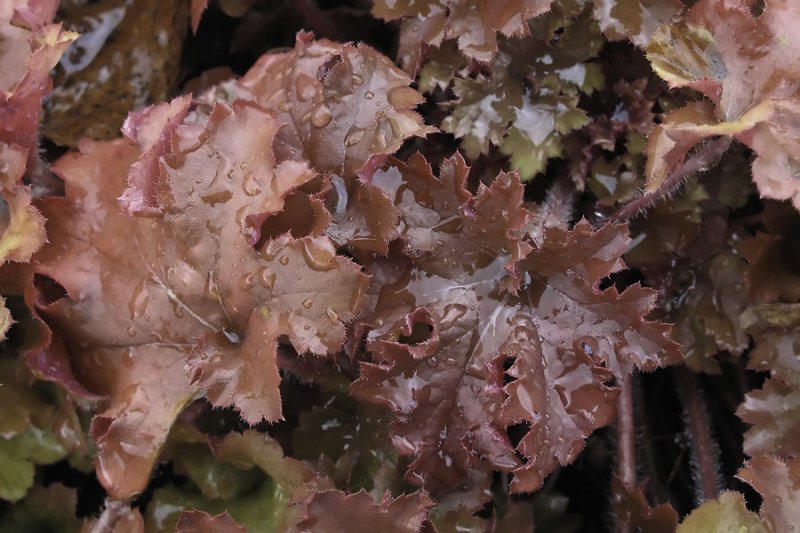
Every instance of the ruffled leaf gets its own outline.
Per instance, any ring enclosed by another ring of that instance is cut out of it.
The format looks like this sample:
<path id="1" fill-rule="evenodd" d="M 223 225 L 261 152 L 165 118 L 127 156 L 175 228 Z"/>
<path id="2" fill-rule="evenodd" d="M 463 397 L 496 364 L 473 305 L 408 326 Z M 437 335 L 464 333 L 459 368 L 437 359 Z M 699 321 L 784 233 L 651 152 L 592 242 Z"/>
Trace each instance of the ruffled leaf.
<path id="1" fill-rule="evenodd" d="M 407 19 L 401 27 L 401 33 L 421 37 L 423 42 L 439 47 L 443 39 L 457 39 L 461 50 L 466 56 L 484 62 L 489 61 L 497 50 L 497 32 L 507 36 L 528 34 L 527 20 L 546 12 L 554 0 L 510 0 L 499 4 L 486 0 L 475 1 L 465 0 L 447 0 L 443 2 L 435 0 L 423 0 L 419 1 L 405 0 L 396 1 L 380 0 L 373 5 L 373 14 L 385 20 Z M 401 62 L 413 65 L 413 61 L 401 57 Z M 406 37 L 401 34 L 401 41 Z"/>
<path id="2" fill-rule="evenodd" d="M 387 406 L 396 413 L 392 440 L 401 453 L 415 457 L 406 477 L 441 497 L 461 485 L 472 487 L 460 496 L 459 507 L 481 506 L 491 470 L 514 471 L 513 492 L 534 491 L 558 464 L 569 464 L 581 450 L 586 436 L 612 419 L 616 391 L 609 382 L 630 372 L 634 366 L 648 370 L 681 357 L 676 345 L 669 338 L 669 328 L 643 319 L 655 301 L 651 291 L 635 286 L 622 293 L 596 288 L 600 279 L 624 265 L 620 258 L 628 243 L 622 228 L 607 225 L 595 233 L 585 221 L 570 231 L 547 227 L 539 243 L 520 240 L 531 213 L 521 207 L 522 187 L 515 175 L 503 175 L 473 196 L 463 187 L 468 169 L 458 157 L 445 162 L 438 179 L 421 156 L 415 156 L 406 164 L 394 162 L 375 174 L 373 180 L 393 199 L 403 222 L 403 252 L 366 265 L 373 278 L 367 322 L 372 326 L 366 346 L 374 362 L 363 363 L 361 378 L 352 386 L 355 397 Z M 511 444 L 505 428 L 520 423 L 528 428 L 516 450 Z M 503 388 L 503 367 L 508 361 L 511 382 Z"/>
<path id="3" fill-rule="evenodd" d="M 796 176 L 800 168 L 800 134 L 796 126 L 800 103 L 797 98 L 799 69 L 795 60 L 800 50 L 800 40 L 788 21 L 800 16 L 800 5 L 787 0 L 774 0 L 767 3 L 763 13 L 755 19 L 746 3 L 721 0 L 700 0 L 679 24 L 661 26 L 648 48 L 648 56 L 657 72 L 674 87 L 692 87 L 711 99 L 709 103 L 697 102 L 667 116 L 663 124 L 648 141 L 648 190 L 655 190 L 668 173 L 682 163 L 688 151 L 702 139 L 715 135 L 734 136 L 758 153 L 752 168 L 754 181 L 763 197 L 791 201 L 800 210 L 800 186 Z"/>
<path id="4" fill-rule="evenodd" d="M 765 453 L 795 454 L 797 450 L 797 443 L 800 436 L 800 390 L 795 386 L 788 385 L 777 379 L 770 379 L 765 382 L 761 389 L 749 392 L 735 414 L 752 427 L 744 433 L 744 451 L 749 455 Z"/>
<path id="5" fill-rule="evenodd" d="M 594 0 L 594 14 L 607 38 L 613 40 L 628 39 L 638 46 L 643 47 L 648 45 L 653 35 L 661 24 L 667 22 L 681 12 L 684 6 L 677 0 Z"/>
<path id="6" fill-rule="evenodd" d="M 470 70 L 460 71 L 453 84 L 453 90 L 458 99 L 450 105 L 452 110 L 442 123 L 442 129 L 461 139 L 461 147 L 471 160 L 489 152 L 490 145 L 497 145 L 503 153 L 511 157 L 511 164 L 526 181 L 543 171 L 549 159 L 562 155 L 562 142 L 568 133 L 588 123 L 586 113 L 578 107 L 579 93 L 590 94 L 602 85 L 603 78 L 596 64 L 590 62 L 599 51 L 602 41 L 599 31 L 587 10 L 559 4 L 553 12 L 534 21 L 531 25 L 532 35 L 523 39 L 501 40 L 499 51 L 492 61 L 489 75 L 469 76 Z"/>
<path id="7" fill-rule="evenodd" d="M 412 110 L 424 98 L 410 86 L 411 79 L 381 54 L 366 45 L 339 44 L 324 40 L 314 41 L 312 35 L 300 32 L 294 51 L 278 54 L 268 54 L 262 57 L 235 86 L 236 97 L 251 99 L 272 112 L 283 125 L 277 135 L 275 150 L 277 159 L 304 159 L 318 172 L 333 175 L 329 205 L 334 221 L 328 232 L 339 245 L 348 242 L 353 247 L 385 253 L 387 241 L 395 236 L 396 215 L 391 205 L 368 184 L 369 177 L 388 155 L 397 151 L 405 140 L 414 136 L 423 136 L 435 130 L 424 125 L 421 116 Z"/>
<path id="8" fill-rule="evenodd" d="M 773 456 L 761 455 L 746 462 L 743 468 L 739 470 L 737 477 L 748 483 L 760 493 L 763 499 L 760 511 L 761 517 L 769 526 L 772 531 L 792 531 L 800 521 L 800 458 L 786 461 Z"/>
<path id="9" fill-rule="evenodd" d="M 73 362 L 93 390 L 110 395 L 100 416 L 94 419 L 93 432 L 99 444 L 98 473 L 104 484 L 120 498 L 144 488 L 152 465 L 174 419 L 187 402 L 203 391 L 215 405 L 235 405 L 248 422 L 281 418 L 276 359 L 277 338 L 285 334 L 298 350 L 322 355 L 338 349 L 344 341 L 344 322 L 353 317 L 366 279 L 351 261 L 338 257 L 327 238 L 310 236 L 297 239 L 284 235 L 257 248 L 264 218 L 282 211 L 285 196 L 315 177 L 305 165 L 294 161 L 274 162 L 271 143 L 279 125 L 255 104 L 240 102 L 215 107 L 205 128 L 188 123 L 167 135 L 168 146 L 144 188 L 154 194 L 140 194 L 149 216 L 132 217 L 120 211 L 115 200 L 124 191 L 127 169 L 140 152 L 123 141 L 104 144 L 84 143 L 82 153 L 65 156 L 54 168 L 67 182 L 67 198 L 46 200 L 42 206 L 53 226 L 50 246 L 40 253 L 37 270 L 59 282 L 70 295 L 45 310 L 50 320 L 60 325 L 71 345 Z M 250 132 L 245 139 L 236 132 Z"/>
<path id="10" fill-rule="evenodd" d="M 0 9 L 0 42 L 4 43 L 0 51 L 0 142 L 17 145 L 27 152 L 33 161 L 38 148 L 39 125 L 42 114 L 42 101 L 49 93 L 52 87 L 50 72 L 70 44 L 77 39 L 78 34 L 62 30 L 61 24 L 50 24 L 55 9 L 29 10 L 27 0 L 12 0 L 3 3 Z M 17 8 L 22 15 L 19 19 L 27 27 L 20 27 L 14 18 Z"/>

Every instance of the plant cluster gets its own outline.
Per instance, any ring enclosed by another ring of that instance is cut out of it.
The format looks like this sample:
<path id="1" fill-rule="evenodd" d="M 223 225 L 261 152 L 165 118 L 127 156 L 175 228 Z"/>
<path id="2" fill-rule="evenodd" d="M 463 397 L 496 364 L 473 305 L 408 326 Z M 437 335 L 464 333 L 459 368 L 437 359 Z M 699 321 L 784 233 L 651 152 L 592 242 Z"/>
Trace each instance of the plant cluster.
<path id="1" fill-rule="evenodd" d="M 790 531 L 800 524 L 800 37 L 800 3 L 790 0 L 298 0 L 141 1 L 8 0 L 0 4 L 0 396 L 0 531 L 439 532 L 605 531 Z"/>

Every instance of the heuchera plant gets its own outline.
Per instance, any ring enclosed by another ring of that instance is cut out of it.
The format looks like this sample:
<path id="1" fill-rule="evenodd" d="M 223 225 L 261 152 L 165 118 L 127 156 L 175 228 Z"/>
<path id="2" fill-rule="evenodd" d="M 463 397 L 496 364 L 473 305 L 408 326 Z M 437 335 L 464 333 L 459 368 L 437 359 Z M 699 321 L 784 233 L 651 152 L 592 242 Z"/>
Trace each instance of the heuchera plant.
<path id="1" fill-rule="evenodd" d="M 790 0 L 394 0 L 280 3 L 263 0 L 195 0 L 170 7 L 110 0 L 0 0 L 0 459 L 0 531 L 342 532 L 709 531 L 789 532 L 800 524 L 800 135 L 799 4 Z"/>

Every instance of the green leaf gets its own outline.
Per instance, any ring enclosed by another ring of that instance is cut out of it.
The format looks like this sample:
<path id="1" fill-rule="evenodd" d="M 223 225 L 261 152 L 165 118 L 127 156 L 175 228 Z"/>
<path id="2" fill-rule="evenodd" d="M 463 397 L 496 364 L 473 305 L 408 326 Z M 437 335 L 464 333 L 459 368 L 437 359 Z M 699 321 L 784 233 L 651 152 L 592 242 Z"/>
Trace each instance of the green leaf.
<path id="1" fill-rule="evenodd" d="M 49 430 L 43 430 L 32 426 L 25 432 L 9 439 L 0 439 L 0 498 L 12 501 L 16 501 L 22 499 L 33 484 L 36 464 L 51 464 L 67 456 L 67 451 L 64 447 Z"/>
<path id="2" fill-rule="evenodd" d="M 708 502 L 696 509 L 678 526 L 677 533 L 729 533 L 733 532 L 760 533 L 769 533 L 762 520 L 755 514 L 748 511 L 745 505 L 744 498 L 740 493 L 732 492 L 723 492 L 718 500 Z"/>
<path id="3" fill-rule="evenodd" d="M 578 99 L 565 97 L 557 98 L 549 97 L 534 99 L 527 93 L 522 106 L 515 109 L 515 116 L 507 135 L 500 146 L 502 153 L 511 156 L 511 166 L 518 171 L 523 180 L 528 180 L 544 170 L 550 158 L 560 156 L 562 152 L 562 138 L 566 134 L 585 125 L 589 121 L 585 111 L 576 108 Z"/>
<path id="4" fill-rule="evenodd" d="M 75 515 L 77 496 L 74 489 L 68 488 L 60 484 L 52 484 L 46 488 L 41 486 L 34 486 L 24 499 L 13 506 L 0 518 L 0 533 L 39 532 L 77 533 L 81 527 L 81 522 Z"/>

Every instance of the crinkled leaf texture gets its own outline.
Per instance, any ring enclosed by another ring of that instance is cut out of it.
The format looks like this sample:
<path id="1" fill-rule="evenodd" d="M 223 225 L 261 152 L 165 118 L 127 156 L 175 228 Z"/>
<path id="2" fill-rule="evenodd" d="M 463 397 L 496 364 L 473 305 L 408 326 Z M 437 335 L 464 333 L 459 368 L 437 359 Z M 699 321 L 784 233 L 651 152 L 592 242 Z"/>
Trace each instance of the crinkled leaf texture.
<path id="1" fill-rule="evenodd" d="M 442 122 L 442 129 L 461 139 L 461 147 L 470 160 L 488 152 L 490 144 L 498 146 L 503 153 L 511 157 L 511 165 L 526 181 L 544 170 L 549 159 L 562 155 L 564 138 L 572 131 L 583 127 L 588 121 L 586 113 L 578 107 L 580 93 L 590 94 L 602 85 L 602 75 L 596 63 L 591 62 L 597 55 L 604 41 L 588 9 L 577 5 L 558 3 L 552 11 L 531 23 L 531 35 L 521 39 L 502 39 L 498 51 L 489 66 L 489 73 L 474 75 L 470 69 L 461 69 L 454 75 L 453 92 L 458 99 L 448 104 L 453 110 Z M 433 54 L 433 61 L 441 60 L 448 50 L 444 47 Z M 423 70 L 424 77 L 431 74 Z"/>
<path id="2" fill-rule="evenodd" d="M 285 234 L 260 244 L 262 220 L 283 210 L 285 197 L 316 177 L 303 161 L 275 161 L 271 147 L 280 124 L 258 105 L 238 100 L 233 105 L 215 104 L 205 127 L 191 122 L 168 125 L 139 162 L 144 168 L 153 149 L 159 151 L 154 163 L 130 182 L 147 214 L 132 217 L 121 210 L 116 200 L 125 189 L 128 168 L 142 153 L 125 140 L 106 143 L 83 142 L 79 153 L 67 154 L 53 168 L 67 183 L 67 198 L 51 198 L 40 204 L 51 226 L 51 244 L 38 255 L 37 271 L 58 281 L 69 295 L 43 311 L 59 328 L 70 345 L 72 365 L 90 389 L 108 396 L 102 412 L 93 420 L 92 431 L 98 446 L 98 477 L 114 496 L 124 498 L 145 488 L 153 462 L 176 416 L 187 402 L 201 393 L 217 406 L 234 405 L 249 423 L 281 419 L 276 352 L 279 336 L 286 336 L 298 351 L 322 355 L 338 349 L 344 341 L 344 323 L 353 317 L 367 279 L 352 261 L 338 256 L 327 237 L 311 235 L 297 239 Z"/>
<path id="3" fill-rule="evenodd" d="M 741 531 L 759 533 L 793 531 L 800 522 L 800 458 L 787 461 L 770 455 L 759 455 L 746 462 L 743 468 L 739 470 L 737 477 L 750 484 L 763 498 L 760 511 L 758 515 L 747 510 L 743 496 L 736 492 L 723 492 L 717 500 L 708 502 L 694 510 L 678 527 L 678 533 L 695 533 Z"/>
<path id="4" fill-rule="evenodd" d="M 796 458 L 788 461 L 769 455 L 761 455 L 753 458 L 745 463 L 744 467 L 738 472 L 737 476 L 751 485 L 760 493 L 763 499 L 760 514 L 772 531 L 792 531 L 800 522 L 800 459 Z"/>
<path id="5" fill-rule="evenodd" d="M 637 367 L 646 371 L 680 359 L 679 347 L 671 341 L 669 327 L 643 318 L 654 305 L 655 292 L 636 285 L 619 294 L 614 288 L 599 290 L 599 281 L 624 265 L 620 258 L 628 243 L 624 226 L 606 225 L 595 232 L 585 220 L 570 230 L 548 227 L 537 241 L 524 235 L 532 214 L 521 206 L 523 188 L 516 174 L 502 174 L 488 187 L 482 186 L 475 196 L 464 188 L 468 169 L 459 155 L 445 162 L 437 179 L 422 156 L 416 154 L 407 164 L 392 160 L 371 179 L 394 201 L 402 223 L 400 242 L 386 258 L 367 262 L 364 268 L 373 275 L 364 321 L 371 327 L 365 342 L 373 361 L 363 363 L 360 379 L 352 386 L 355 397 L 390 407 L 398 418 L 391 429 L 394 446 L 414 459 L 406 476 L 439 498 L 458 487 L 466 487 L 457 506 L 475 509 L 482 505 L 493 469 L 514 472 L 513 492 L 534 491 L 557 465 L 571 463 L 584 446 L 584 438 L 613 419 L 616 390 L 612 383 Z M 520 424 L 528 428 L 515 450 L 507 434 L 507 427 Z M 511 380 L 504 386 L 504 374 Z"/>
<path id="6" fill-rule="evenodd" d="M 50 70 L 55 66 L 68 46 L 78 37 L 77 33 L 63 31 L 60 24 L 51 24 L 55 11 L 55 3 L 50 1 L 37 3 L 24 0 L 7 0 L 0 4 L 0 102 L 0 142 L 17 145 L 27 152 L 33 161 L 37 156 L 39 125 L 42 112 L 42 100 L 51 90 Z"/>
<path id="7" fill-rule="evenodd" d="M 76 33 L 62 31 L 61 26 L 51 24 L 55 10 L 54 2 L 43 2 L 29 6 L 26 0 L 9 0 L 0 4 L 0 189 L 5 205 L 0 205 L 0 266 L 7 261 L 28 261 L 32 255 L 45 241 L 44 220 L 39 212 L 31 205 L 31 189 L 20 184 L 29 160 L 38 164 L 38 136 L 43 100 L 51 90 L 50 70 L 57 64 L 63 52 L 78 37 Z"/>
<path id="8" fill-rule="evenodd" d="M 370 172 L 368 165 L 373 158 L 382 159 L 398 150 L 406 138 L 436 130 L 423 125 L 421 116 L 411 109 L 424 100 L 422 96 L 410 87 L 411 79 L 402 71 L 396 68 L 387 57 L 365 45 L 343 44 L 325 40 L 313 40 L 312 34 L 301 32 L 297 37 L 295 49 L 289 52 L 264 55 L 235 86 L 236 97 L 249 99 L 270 110 L 283 125 L 277 136 L 275 151 L 279 161 L 288 158 L 307 160 L 318 173 L 331 172 L 347 178 Z"/>
<path id="9" fill-rule="evenodd" d="M 397 215 L 391 203 L 375 188 L 364 182 L 388 156 L 398 150 L 408 137 L 425 135 L 435 129 L 424 125 L 421 116 L 411 109 L 424 100 L 422 96 L 410 86 L 412 80 L 380 53 L 365 45 L 341 44 L 326 40 L 314 40 L 310 33 L 299 32 L 294 50 L 283 53 L 266 54 L 237 82 L 214 87 L 195 100 L 196 106 L 190 114 L 203 121 L 214 101 L 249 100 L 268 110 L 281 124 L 274 147 L 277 161 L 302 159 L 308 162 L 311 168 L 329 178 L 327 198 L 332 222 L 325 232 L 337 244 L 371 252 L 386 253 L 386 242 L 396 236 Z M 134 137 L 142 134 L 144 146 L 152 146 L 151 157 L 142 161 L 142 167 L 156 164 L 160 143 L 155 143 L 146 124 L 171 111 L 161 110 L 134 117 L 126 127 Z M 152 193 L 141 187 L 139 192 L 130 190 L 124 201 L 132 211 L 147 210 Z M 132 181 L 141 182 L 136 174 L 147 170 L 143 168 L 132 174 Z"/>
<path id="10" fill-rule="evenodd" d="M 309 162 L 313 169 L 331 177 L 328 205 L 333 221 L 326 231 L 336 244 L 371 252 L 386 253 L 386 242 L 396 236 L 397 215 L 390 202 L 372 186 L 364 182 L 387 157 L 397 151 L 405 140 L 413 136 L 422 136 L 435 130 L 424 125 L 421 116 L 411 109 L 424 100 L 422 96 L 410 87 L 411 79 L 384 56 L 366 45 L 340 44 L 325 40 L 314 41 L 309 33 L 300 32 L 294 51 L 263 56 L 234 87 L 237 97 L 250 99 L 270 110 L 283 125 L 278 133 L 275 148 L 278 160 L 301 158 Z"/>
<path id="11" fill-rule="evenodd" d="M 669 21 L 682 11 L 683 6 L 679 0 L 594 0 L 594 14 L 607 37 L 612 40 L 629 39 L 635 44 L 642 47 L 647 46 L 660 25 Z"/>
<path id="12" fill-rule="evenodd" d="M 528 33 L 527 20 L 547 11 L 554 0 L 508 0 L 501 2 L 495 2 L 491 0 L 401 0 L 397 1 L 379 0 L 373 5 L 373 14 L 386 20 L 405 19 L 401 27 L 400 41 L 419 41 L 439 47 L 444 39 L 457 39 L 460 49 L 466 56 L 481 61 L 489 61 L 497 50 L 497 31 L 507 36 Z M 405 52 L 411 57 L 405 57 L 401 49 L 401 62 L 412 65 L 419 52 L 413 48 Z M 412 70 L 417 69 L 414 64 Z"/>
<path id="13" fill-rule="evenodd" d="M 333 489 L 333 483 L 316 474 L 308 465 L 284 454 L 280 445 L 268 435 L 251 430 L 208 439 L 195 429 L 175 440 L 187 427 L 178 425 L 170 436 L 170 443 L 178 454 L 185 450 L 187 442 L 203 443 L 200 447 L 192 447 L 192 454 L 180 458 L 181 474 L 187 474 L 191 481 L 179 487 L 172 485 L 157 489 L 147 510 L 146 531 L 174 531 L 179 522 L 203 523 L 214 515 L 225 513 L 248 531 L 266 531 L 297 532 L 296 526 L 311 496 L 316 493 Z M 233 526 L 228 519 L 219 518 L 215 521 Z M 194 511 L 202 511 L 210 516 L 203 517 Z"/>
<path id="14" fill-rule="evenodd" d="M 797 347 L 800 342 L 800 304 L 775 303 L 756 305 L 742 314 L 742 321 L 757 344 L 751 355 L 749 367 L 755 370 L 770 369 L 771 376 L 760 389 L 748 392 L 743 403 L 738 407 L 737 416 L 752 426 L 744 434 L 744 451 L 750 455 L 770 453 L 793 456 L 797 455 L 797 443 L 800 438 L 800 365 L 797 355 Z"/>
<path id="15" fill-rule="evenodd" d="M 652 191 L 683 161 L 688 151 L 704 138 L 716 135 L 732 135 L 753 149 L 758 154 L 753 163 L 753 179 L 763 197 L 790 201 L 800 210 L 800 131 L 796 125 L 800 106 L 800 68 L 796 59 L 800 51 L 800 37 L 793 22 L 800 18 L 800 4 L 791 0 L 767 0 L 763 14 L 754 18 L 747 3 L 727 0 L 702 0 L 695 4 L 680 23 L 661 26 L 648 47 L 648 56 L 656 72 L 674 87 L 691 87 L 703 93 L 710 101 L 694 102 L 665 116 L 662 124 L 648 140 L 647 188 Z"/>

